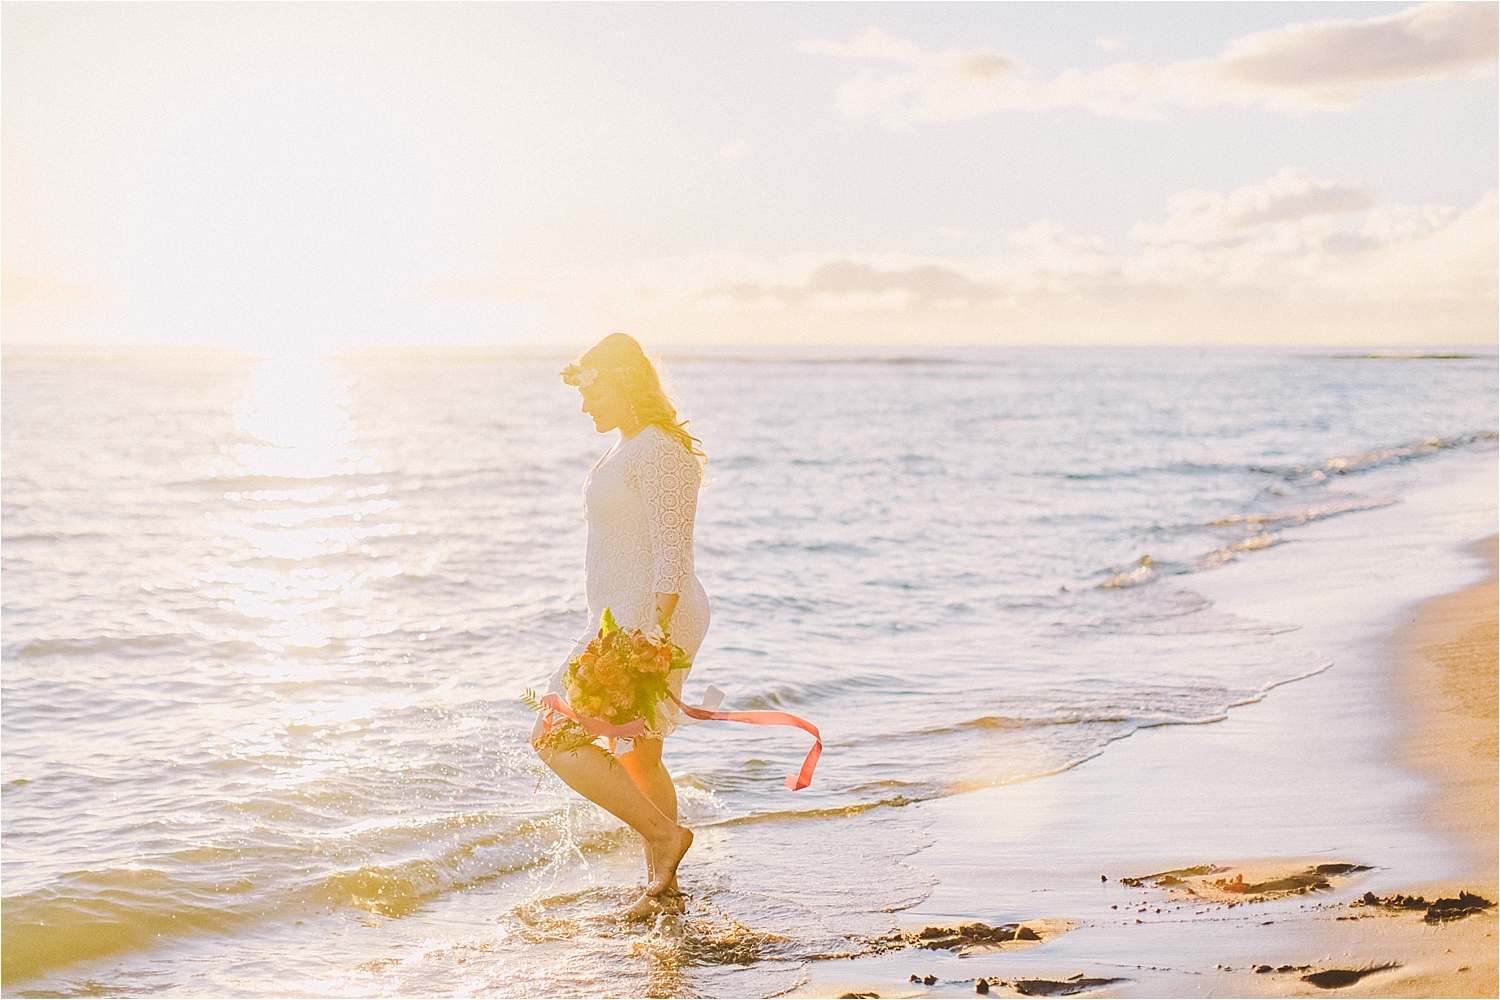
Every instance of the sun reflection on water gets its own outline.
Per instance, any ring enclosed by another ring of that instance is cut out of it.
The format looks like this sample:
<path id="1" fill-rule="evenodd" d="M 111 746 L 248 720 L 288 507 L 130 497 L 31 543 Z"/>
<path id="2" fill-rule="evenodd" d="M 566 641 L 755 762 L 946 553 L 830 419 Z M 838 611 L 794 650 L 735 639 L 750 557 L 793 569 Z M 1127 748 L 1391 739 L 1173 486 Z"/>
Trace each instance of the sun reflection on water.
<path id="1" fill-rule="evenodd" d="M 404 540 L 416 531 L 394 519 L 401 504 L 382 477 L 378 448 L 361 447 L 359 423 L 350 415 L 349 380 L 332 361 L 285 357 L 258 364 L 233 412 L 234 440 L 222 443 L 214 477 L 233 487 L 222 494 L 229 507 L 208 515 L 213 551 L 193 579 L 209 603 L 223 613 L 207 624 L 194 620 L 192 627 L 217 640 L 251 643 L 265 651 L 256 659 L 238 658 L 241 673 L 273 685 L 308 684 L 369 676 L 370 642 L 402 630 L 398 606 L 377 600 L 371 586 L 403 575 L 403 566 L 387 540 Z M 290 717 L 259 722 L 274 728 L 287 725 Z"/>
<path id="2" fill-rule="evenodd" d="M 378 450 L 366 454 L 353 447 L 359 429 L 348 413 L 348 382 L 338 378 L 333 361 L 281 357 L 262 362 L 253 373 L 245 395 L 236 405 L 234 427 L 255 440 L 236 443 L 227 450 L 228 460 L 221 464 L 222 474 L 229 477 L 260 476 L 299 479 L 377 472 Z"/>

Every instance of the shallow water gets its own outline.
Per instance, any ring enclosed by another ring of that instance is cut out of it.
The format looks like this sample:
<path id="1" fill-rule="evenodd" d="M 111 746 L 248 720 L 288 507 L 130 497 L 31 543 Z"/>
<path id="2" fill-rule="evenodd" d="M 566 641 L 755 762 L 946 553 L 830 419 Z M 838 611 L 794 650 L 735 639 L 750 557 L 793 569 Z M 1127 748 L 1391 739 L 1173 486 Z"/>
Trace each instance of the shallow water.
<path id="1" fill-rule="evenodd" d="M 1280 542 L 1300 524 L 1394 502 L 1438 468 L 1495 453 L 1496 358 L 1398 361 L 1275 351 L 918 351 L 906 355 L 718 354 L 669 361 L 677 397 L 712 458 L 698 521 L 699 568 L 715 618 L 686 690 L 718 684 L 730 708 L 785 708 L 819 724 L 827 746 L 812 789 L 790 794 L 780 783 L 807 749 L 802 733 L 711 723 L 679 731 L 665 751 L 700 841 L 683 872 L 694 901 L 687 921 L 623 929 L 609 917 L 640 878 L 631 838 L 537 770 L 522 741 L 531 721 L 516 695 L 543 680 L 583 628 L 581 479 L 610 441 L 593 434 L 552 359 L 423 357 L 333 362 L 6 360 L 4 378 L 3 976 L 7 993 L 768 993 L 789 986 L 807 956 L 859 950 L 928 889 L 928 877 L 902 860 L 924 840 L 902 803 L 1056 773 L 1144 726 L 1210 722 L 1328 660 L 1274 638 L 1285 625 L 1230 616 L 1193 592 L 1195 575 Z"/>

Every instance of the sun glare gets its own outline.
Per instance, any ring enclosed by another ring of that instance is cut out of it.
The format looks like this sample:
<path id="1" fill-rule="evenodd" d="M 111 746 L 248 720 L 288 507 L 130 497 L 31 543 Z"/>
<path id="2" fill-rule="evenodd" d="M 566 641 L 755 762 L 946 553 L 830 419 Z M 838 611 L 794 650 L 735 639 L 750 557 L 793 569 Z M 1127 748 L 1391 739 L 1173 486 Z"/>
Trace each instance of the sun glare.
<path id="1" fill-rule="evenodd" d="M 312 479 L 377 471 L 377 453 L 356 449 L 357 426 L 347 411 L 347 387 L 337 376 L 333 362 L 292 356 L 263 361 L 255 370 L 244 397 L 236 404 L 234 427 L 246 438 L 227 447 L 227 459 L 222 468 L 229 477 L 260 476 L 295 479 Z"/>
<path id="2" fill-rule="evenodd" d="M 411 534 L 411 529 L 393 519 L 399 505 L 381 480 L 377 449 L 359 447 L 359 429 L 349 412 L 348 382 L 334 363 L 292 354 L 258 363 L 233 414 L 234 440 L 223 443 L 214 474 L 229 487 L 222 495 L 229 508 L 210 519 L 214 553 L 199 579 L 226 617 L 215 627 L 198 622 L 194 627 L 213 637 L 253 643 L 266 652 L 248 671 L 272 680 L 301 682 L 329 676 L 334 658 L 356 666 L 363 662 L 366 640 L 396 628 L 388 619 L 397 608 L 376 609 L 368 584 L 401 574 L 402 566 L 380 550 L 384 539 Z"/>
<path id="3" fill-rule="evenodd" d="M 178 123 L 161 146 L 142 194 L 138 222 L 142 245 L 136 256 L 140 316 L 152 340 L 223 343 L 264 356 L 321 355 L 350 342 L 379 343 L 396 337 L 412 324 L 415 292 L 432 272 L 428 247 L 433 187 L 415 143 L 392 121 L 364 101 L 320 87 L 287 85 L 248 93 L 214 105 Z"/>

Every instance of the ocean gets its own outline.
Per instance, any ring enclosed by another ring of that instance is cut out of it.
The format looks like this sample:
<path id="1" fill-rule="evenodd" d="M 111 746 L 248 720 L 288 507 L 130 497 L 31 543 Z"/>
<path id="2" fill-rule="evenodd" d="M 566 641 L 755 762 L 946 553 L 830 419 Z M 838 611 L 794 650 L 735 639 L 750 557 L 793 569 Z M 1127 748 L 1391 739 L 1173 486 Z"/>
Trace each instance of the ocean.
<path id="1" fill-rule="evenodd" d="M 932 887 L 919 862 L 925 834 L 904 806 L 992 785 L 1041 780 L 1096 756 L 1143 727 L 1205 725 L 1334 664 L 1338 653 L 1281 640 L 1292 626 L 1217 609 L 1193 584 L 1219 566 L 1296 540 L 1299 525 L 1392 505 L 1440 471 L 1493 457 L 1497 444 L 1496 354 L 1417 355 L 1302 349 L 722 349 L 664 356 L 672 393 L 710 457 L 696 525 L 698 565 L 714 618 L 685 691 L 723 688 L 726 708 L 793 711 L 820 726 L 826 749 L 810 789 L 783 788 L 811 742 L 803 732 L 712 722 L 679 730 L 663 753 L 699 842 L 683 866 L 686 918 L 623 926 L 611 914 L 638 894 L 642 868 L 633 835 L 565 789 L 529 753 L 523 689 L 540 686 L 586 628 L 581 487 L 590 465 L 608 448 L 555 373 L 566 358 L 466 351 L 264 360 L 200 354 L 7 354 L 3 390 L 2 978 L 6 995 L 770 995 L 793 986 L 808 961 L 865 950 Z"/>

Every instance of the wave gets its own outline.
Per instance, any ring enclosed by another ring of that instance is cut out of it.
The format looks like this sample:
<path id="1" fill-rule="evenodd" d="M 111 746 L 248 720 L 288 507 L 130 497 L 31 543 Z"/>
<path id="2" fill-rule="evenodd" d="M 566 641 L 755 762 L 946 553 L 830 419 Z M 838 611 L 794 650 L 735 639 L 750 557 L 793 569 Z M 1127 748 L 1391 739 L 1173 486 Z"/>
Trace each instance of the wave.
<path id="1" fill-rule="evenodd" d="M 1449 437 L 1430 437 L 1389 447 L 1376 449 L 1349 455 L 1333 456 L 1320 463 L 1284 466 L 1268 465 L 1251 465 L 1249 471 L 1274 475 L 1286 480 L 1320 482 L 1333 475 L 1348 475 L 1391 464 L 1400 463 L 1477 443 L 1496 440 L 1500 435 L 1493 431 L 1476 431 Z"/>
<path id="2" fill-rule="evenodd" d="M 34 639 L 20 646 L 7 648 L 7 657 L 84 656 L 102 655 L 155 656 L 172 651 L 189 652 L 197 646 L 184 641 L 184 636 L 176 633 L 161 633 L 152 635 L 106 636 L 86 638 L 73 638 Z"/>
<path id="3" fill-rule="evenodd" d="M 1315 520 L 1341 514 L 1376 509 L 1396 503 L 1394 498 L 1378 499 L 1349 499 L 1290 509 L 1268 514 L 1254 513 L 1225 517 L 1208 522 L 1206 527 L 1220 527 L 1243 524 L 1282 526 L 1300 525 Z"/>
<path id="4" fill-rule="evenodd" d="M 885 733 L 857 740 L 862 744 L 873 744 L 924 741 L 932 738 L 979 732 L 983 733 L 1045 730 L 1057 727 L 1097 726 L 1124 726 L 1132 729 L 1163 725 L 1198 724 L 1206 718 L 1219 716 L 1188 715 L 1161 711 L 1132 712 L 1106 709 L 1095 711 L 1066 709 L 1048 717 L 1017 718 L 1000 716 L 982 716 L 942 726 L 896 733 Z M 1227 702 L 1219 703 L 1233 706 L 1245 703 L 1236 699 L 1242 695 L 1226 692 Z M 1295 680 L 1312 674 L 1304 674 L 1291 679 Z"/>
<path id="5" fill-rule="evenodd" d="M 579 833 L 568 827 L 565 811 L 499 829 L 488 826 L 491 817 L 442 817 L 420 824 L 403 823 L 333 832 L 319 846 L 301 845 L 262 850 L 196 847 L 126 867 L 70 873 L 45 887 L 4 897 L 0 912 L 1 981 L 9 985 L 70 964 L 156 946 L 165 938 L 231 932 L 242 926 L 286 914 L 349 907 L 388 917 L 409 916 L 444 895 L 552 863 L 560 842 L 569 853 L 603 854 L 632 844 L 628 828 L 602 828 Z M 378 851 L 365 849 L 365 858 L 307 877 L 308 863 L 329 852 L 343 836 L 382 835 L 399 828 L 412 837 L 405 858 L 380 857 Z M 456 832 L 469 833 L 440 848 L 441 841 Z"/>
<path id="6" fill-rule="evenodd" d="M 1452 353 L 1422 353 L 1377 352 L 1357 354 L 1302 355 L 1309 360 L 1386 360 L 1403 361 L 1426 360 L 1494 360 L 1495 355 Z"/>
<path id="7" fill-rule="evenodd" d="M 730 690 L 725 701 L 725 710 L 784 710 L 807 704 L 833 700 L 854 692 L 881 691 L 899 693 L 910 689 L 911 681 L 909 677 L 894 673 L 887 674 L 867 672 L 855 674 L 847 674 L 837 679 L 796 684 L 783 683 L 740 697 Z"/>
<path id="8" fill-rule="evenodd" d="M 543 870 L 576 857 L 619 851 L 633 846 L 633 837 L 621 826 L 578 826 L 576 813 L 568 809 L 520 820 L 482 810 L 418 818 L 357 823 L 265 848 L 198 847 L 141 861 L 135 866 L 69 874 L 44 887 L 6 897 L 0 912 L 5 984 L 32 979 L 60 966 L 158 946 L 164 938 L 233 933 L 243 926 L 296 913 L 352 908 L 394 919 L 415 914 L 442 897 L 529 870 Z M 1193 717 L 1108 710 L 1064 714 L 1044 720 L 987 715 L 913 734 L 913 738 L 1061 725 L 1109 724 L 1097 740 L 1044 769 L 1047 775 L 1073 767 L 1141 728 L 1218 721 L 1230 707 L 1259 700 L 1269 689 L 1328 669 L 1323 667 L 1250 691 L 1226 692 L 1226 707 Z M 942 784 L 882 781 L 843 791 L 874 800 L 723 817 L 722 807 L 699 809 L 693 825 L 703 827 L 846 818 L 881 809 L 894 809 L 991 783 L 1046 776 L 1037 773 Z M 712 798 L 711 793 L 685 790 L 684 805 Z"/>
<path id="9" fill-rule="evenodd" d="M 103 533 L 89 531 L 73 532 L 57 531 L 55 532 L 4 534 L 3 541 L 7 544 L 37 542 L 50 542 L 75 541 L 83 539 L 105 538 L 110 536 Z"/>
<path id="10" fill-rule="evenodd" d="M 1199 525 L 1182 525 L 1177 532 L 1243 526 L 1256 528 L 1256 533 L 1227 545 L 1219 546 L 1186 560 L 1159 561 L 1147 553 L 1128 567 L 1105 570 L 1106 578 L 1096 586 L 1100 589 L 1126 589 L 1149 583 L 1164 576 L 1197 572 L 1214 568 L 1237 558 L 1240 554 L 1274 546 L 1282 541 L 1276 530 L 1334 516 L 1381 508 L 1397 502 L 1393 497 L 1374 498 L 1349 498 L 1291 507 L 1267 513 L 1257 512 L 1227 516 Z M 1497 440 L 1495 431 L 1476 431 L 1448 437 L 1429 437 L 1393 446 L 1328 458 L 1318 463 L 1289 465 L 1247 465 L 1249 472 L 1272 475 L 1297 485 L 1312 486 L 1337 475 L 1353 475 L 1384 466 L 1412 461 L 1450 450 Z M 1175 466 L 1168 470 L 1142 470 L 1129 473 L 1136 476 L 1143 471 L 1193 471 L 1203 466 Z"/>
<path id="11" fill-rule="evenodd" d="M 1233 463 L 1181 461 L 1152 466 L 1067 472 L 1055 470 L 1011 473 L 1022 477 L 1057 478 L 1082 481 L 1133 479 L 1156 475 L 1181 475 L 1194 476 L 1206 473 L 1222 473 L 1238 469 L 1258 475 L 1270 475 L 1292 482 L 1321 482 L 1335 475 L 1346 476 L 1382 466 L 1424 458 L 1438 453 L 1500 439 L 1500 431 L 1481 430 L 1445 437 L 1435 436 L 1347 455 L 1335 455 L 1322 460 L 1299 464 Z"/>
<path id="12" fill-rule="evenodd" d="M 1142 556 L 1127 568 L 1113 568 L 1103 571 L 1108 575 L 1095 589 L 1112 590 L 1128 589 L 1150 583 L 1163 576 L 1195 573 L 1216 568 L 1234 560 L 1241 554 L 1273 547 L 1284 541 L 1280 535 L 1265 529 L 1291 527 L 1334 516 L 1383 508 L 1398 502 L 1394 497 L 1340 501 L 1290 509 L 1275 513 L 1234 515 L 1183 529 L 1194 530 L 1248 525 L 1256 528 L 1254 533 L 1233 543 L 1216 547 L 1188 560 L 1158 561 L 1148 554 Z"/>
<path id="13" fill-rule="evenodd" d="M 1128 569 L 1112 570 L 1107 578 L 1097 585 L 1097 589 L 1124 589 L 1142 585 L 1156 579 L 1158 563 L 1147 553 L 1142 556 Z"/>
<path id="14" fill-rule="evenodd" d="M 892 798 L 871 802 L 854 803 L 849 805 L 824 807 L 801 810 L 779 810 L 760 812 L 725 819 L 705 825 L 731 827 L 787 820 L 827 819 L 853 817 L 876 809 L 899 808 L 914 804 L 936 796 L 912 797 L 898 795 Z"/>
<path id="15" fill-rule="evenodd" d="M 53 968 L 151 946 L 161 938 L 227 930 L 244 918 L 223 909 L 223 899 L 210 888 L 184 884 L 154 869 L 115 869 L 75 875 L 66 888 L 42 890 L 5 897 L 0 915 L 0 948 L 4 955 L 0 981 L 8 984 L 29 979 Z"/>

